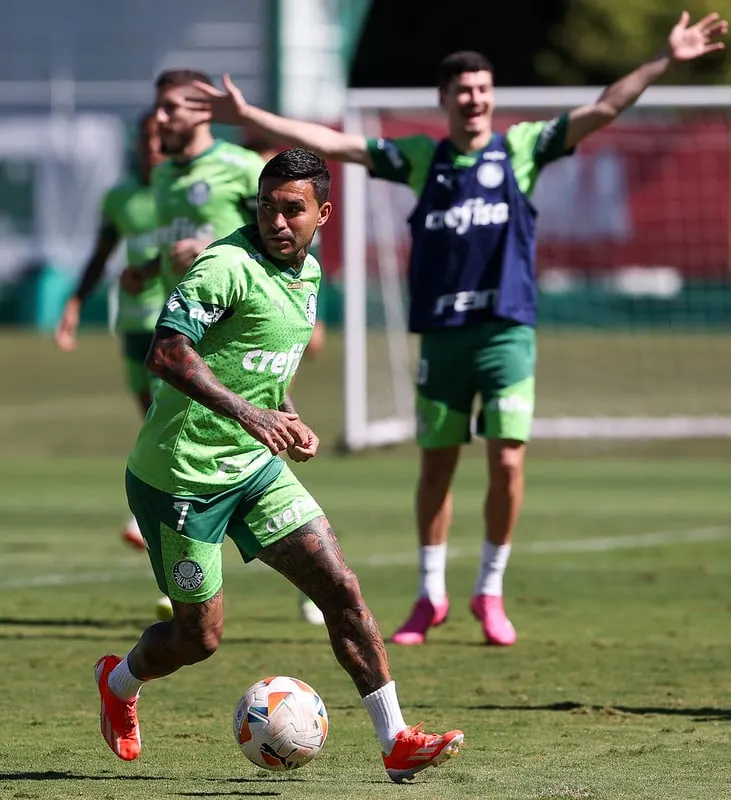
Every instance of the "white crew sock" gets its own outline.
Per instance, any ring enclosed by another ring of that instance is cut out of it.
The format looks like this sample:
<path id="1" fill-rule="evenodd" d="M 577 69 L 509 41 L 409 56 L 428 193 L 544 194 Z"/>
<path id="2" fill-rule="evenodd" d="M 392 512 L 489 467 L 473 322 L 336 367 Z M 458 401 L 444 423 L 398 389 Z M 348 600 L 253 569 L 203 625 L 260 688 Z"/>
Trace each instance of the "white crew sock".
<path id="1" fill-rule="evenodd" d="M 129 668 L 127 656 L 110 672 L 108 679 L 108 684 L 110 689 L 116 696 L 125 701 L 128 701 L 138 696 L 144 681 L 140 680 L 133 675 Z"/>
<path id="2" fill-rule="evenodd" d="M 511 552 L 511 544 L 497 545 L 485 540 L 482 547 L 482 557 L 474 592 L 475 595 L 484 595 L 503 596 L 503 578 Z"/>
<path id="3" fill-rule="evenodd" d="M 142 536 L 141 530 L 137 521 L 133 514 L 128 520 L 126 525 L 126 529 L 131 532 L 137 535 Z"/>
<path id="4" fill-rule="evenodd" d="M 432 604 L 440 604 L 446 602 L 446 586 L 445 579 L 447 548 L 447 543 L 433 545 L 424 545 L 419 548 L 420 577 L 419 597 L 427 597 Z"/>
<path id="5" fill-rule="evenodd" d="M 362 698 L 362 702 L 369 714 L 384 753 L 389 756 L 393 748 L 396 735 L 407 727 L 402 714 L 397 696 L 395 682 L 391 681 L 381 688 Z"/>

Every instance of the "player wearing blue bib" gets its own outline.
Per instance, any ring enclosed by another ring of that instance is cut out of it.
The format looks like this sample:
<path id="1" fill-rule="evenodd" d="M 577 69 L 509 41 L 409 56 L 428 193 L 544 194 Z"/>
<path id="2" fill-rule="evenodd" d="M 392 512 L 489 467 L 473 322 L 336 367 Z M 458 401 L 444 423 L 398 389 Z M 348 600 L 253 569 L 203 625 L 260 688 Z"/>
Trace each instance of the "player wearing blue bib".
<path id="1" fill-rule="evenodd" d="M 524 460 L 534 407 L 536 284 L 534 219 L 530 197 L 541 168 L 557 157 L 569 154 L 584 138 L 612 122 L 676 61 L 690 61 L 724 46 L 717 38 L 726 33 L 729 25 L 714 12 L 693 25 L 684 11 L 661 52 L 606 89 L 596 101 L 548 121 L 515 125 L 502 135 L 491 128 L 495 99 L 492 66 L 479 52 L 455 52 L 440 63 L 439 100 L 448 122 L 449 137 L 438 143 L 423 135 L 382 141 L 341 133 L 319 125 L 286 119 L 249 105 L 227 77 L 224 92 L 200 86 L 217 120 L 242 125 L 287 143 L 312 149 L 325 158 L 361 164 L 375 177 L 410 185 L 419 198 L 410 220 L 413 243 L 409 272 L 411 330 L 421 335 L 421 356 L 417 392 L 417 439 L 422 452 L 417 497 L 421 585 L 418 599 L 408 619 L 392 638 L 399 644 L 422 644 L 429 629 L 446 620 L 448 603 L 445 579 L 446 543 L 452 515 L 451 485 L 462 443 L 469 437 L 472 402 L 479 394 L 482 406 L 478 428 L 486 436 L 489 483 L 485 504 L 485 539 L 471 606 L 489 644 L 512 645 L 517 635 L 503 608 L 503 579 L 523 498 Z"/>

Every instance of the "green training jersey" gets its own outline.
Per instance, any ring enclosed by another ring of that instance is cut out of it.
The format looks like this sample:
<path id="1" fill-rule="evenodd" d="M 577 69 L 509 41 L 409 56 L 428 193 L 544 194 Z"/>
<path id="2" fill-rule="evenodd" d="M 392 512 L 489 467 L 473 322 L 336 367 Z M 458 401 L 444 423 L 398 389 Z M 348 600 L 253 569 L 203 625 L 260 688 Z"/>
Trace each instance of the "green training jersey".
<path id="1" fill-rule="evenodd" d="M 161 254 L 161 273 L 166 290 L 170 293 L 182 277 L 172 271 L 169 256 L 170 245 L 187 238 L 218 239 L 255 220 L 258 179 L 264 163 L 258 154 L 234 144 L 217 140 L 209 149 L 190 161 L 177 163 L 170 159 L 153 169 L 152 181 L 157 207 Z"/>
<path id="2" fill-rule="evenodd" d="M 307 346 L 316 318 L 320 266 L 309 254 L 299 272 L 283 270 L 271 262 L 259 242 L 255 226 L 247 226 L 214 243 L 201 253 L 169 298 L 158 320 L 158 327 L 172 328 L 190 338 L 206 364 L 226 387 L 259 408 L 278 409 Z M 132 473 L 151 486 L 172 494 L 211 494 L 242 482 L 273 458 L 267 448 L 244 431 L 237 422 L 216 414 L 166 383 L 157 390 L 152 407 L 142 427 L 127 465 Z"/>
<path id="3" fill-rule="evenodd" d="M 511 166 L 519 188 L 527 197 L 531 196 L 541 169 L 551 162 L 568 154 L 565 143 L 568 115 L 564 114 L 549 121 L 525 122 L 511 126 L 505 134 L 506 147 L 510 158 Z M 426 135 L 417 134 L 412 136 L 389 139 L 367 139 L 367 146 L 374 163 L 370 174 L 374 177 L 409 185 L 419 197 L 424 189 L 438 142 Z M 463 154 L 453 149 L 452 160 L 453 166 L 468 168 L 475 164 L 476 154 Z"/>
<path id="4" fill-rule="evenodd" d="M 143 184 L 137 175 L 130 175 L 110 189 L 102 200 L 102 225 L 110 228 L 123 240 L 126 250 L 126 265 L 139 266 L 157 256 L 157 219 L 153 192 L 150 186 Z M 116 328 L 121 333 L 131 333 L 152 331 L 167 295 L 160 278 L 152 278 L 146 282 L 142 292 L 138 295 L 131 295 L 119 288 Z"/>

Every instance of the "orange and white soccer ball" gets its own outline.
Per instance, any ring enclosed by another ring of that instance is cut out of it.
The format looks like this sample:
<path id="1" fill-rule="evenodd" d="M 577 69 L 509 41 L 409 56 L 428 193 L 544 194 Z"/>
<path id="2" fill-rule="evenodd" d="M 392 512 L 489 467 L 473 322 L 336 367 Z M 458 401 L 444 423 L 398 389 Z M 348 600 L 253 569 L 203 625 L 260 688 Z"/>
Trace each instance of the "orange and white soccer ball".
<path id="1" fill-rule="evenodd" d="M 264 679 L 252 685 L 239 700 L 233 718 L 233 734 L 242 752 L 255 765 L 268 770 L 277 771 L 293 770 L 304 766 L 318 754 L 326 740 L 328 729 L 328 715 L 323 701 L 311 686 L 299 679 L 283 676 L 277 676 Z"/>

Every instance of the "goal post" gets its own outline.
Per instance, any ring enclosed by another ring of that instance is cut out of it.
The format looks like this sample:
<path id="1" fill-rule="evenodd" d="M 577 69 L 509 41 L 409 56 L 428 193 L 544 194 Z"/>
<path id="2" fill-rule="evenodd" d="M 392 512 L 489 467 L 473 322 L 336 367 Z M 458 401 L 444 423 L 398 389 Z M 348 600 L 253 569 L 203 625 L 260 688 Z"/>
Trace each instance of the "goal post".
<path id="1" fill-rule="evenodd" d="M 731 436 L 731 371 L 724 368 L 731 339 L 731 98 L 728 87 L 662 87 L 651 87 L 621 119 L 583 142 L 574 155 L 545 168 L 532 199 L 538 208 L 537 243 L 539 296 L 537 404 L 532 436 L 550 438 L 674 438 Z M 414 380 L 416 341 L 406 330 L 406 273 L 410 242 L 406 219 L 416 200 L 408 188 L 369 178 L 362 166 L 344 167 L 343 243 L 345 448 L 355 450 L 403 441 L 415 435 Z M 343 126 L 348 133 L 377 137 L 403 136 L 423 132 L 437 139 L 447 134 L 434 89 L 377 89 L 350 90 Z M 519 121 L 546 119 L 597 99 L 602 88 L 497 88 L 495 126 L 498 132 Z"/>

